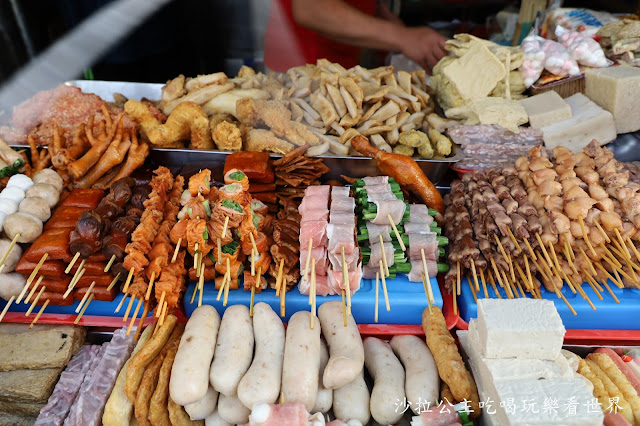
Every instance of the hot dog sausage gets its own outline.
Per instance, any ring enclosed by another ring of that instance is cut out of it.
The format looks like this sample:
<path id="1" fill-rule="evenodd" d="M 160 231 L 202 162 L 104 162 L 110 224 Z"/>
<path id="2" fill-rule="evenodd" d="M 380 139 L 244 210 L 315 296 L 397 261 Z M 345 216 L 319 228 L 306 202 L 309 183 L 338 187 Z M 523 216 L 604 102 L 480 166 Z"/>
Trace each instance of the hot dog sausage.
<path id="1" fill-rule="evenodd" d="M 360 421 L 363 424 L 368 424 L 370 417 L 370 394 L 366 383 L 364 379 L 364 367 L 352 382 L 334 391 L 333 406 L 334 413 L 337 418 L 346 422 L 352 419 Z"/>
<path id="2" fill-rule="evenodd" d="M 239 383 L 237 392 L 239 400 L 247 407 L 251 407 L 258 402 L 274 403 L 277 399 L 280 392 L 285 340 L 285 333 L 283 324 L 279 317 L 268 304 L 261 302 L 254 306 L 253 326 L 256 346 L 254 359 L 249 369 Z"/>
<path id="3" fill-rule="evenodd" d="M 333 404 L 333 390 L 324 387 L 322 379 L 324 371 L 328 362 L 329 356 L 328 350 L 326 344 L 322 338 L 320 344 L 320 362 L 318 386 L 318 391 L 315 404 L 311 412 L 315 413 L 319 412 L 324 413 L 328 412 L 331 408 Z"/>
<path id="4" fill-rule="evenodd" d="M 202 305 L 193 312 L 185 328 L 171 373 L 170 386 L 170 395 L 173 400 L 180 405 L 192 404 L 202 399 L 205 395 L 209 386 L 208 374 L 215 348 L 217 334 L 220 322 L 220 318 L 215 308 L 209 305 Z"/>
<path id="5" fill-rule="evenodd" d="M 389 345 L 381 340 L 374 337 L 368 337 L 364 341 L 365 364 L 368 371 L 374 380 L 370 403 L 371 416 L 380 424 L 394 424 L 400 420 L 403 416 L 402 410 L 397 410 L 398 403 L 404 401 L 405 395 L 404 387 L 405 377 L 405 372 L 399 360 L 397 359 Z"/>
<path id="6" fill-rule="evenodd" d="M 364 366 L 364 352 L 361 337 L 353 316 L 347 316 L 347 327 L 343 325 L 342 304 L 338 301 L 322 303 L 318 311 L 319 317 L 323 334 L 329 347 L 330 357 L 323 375 L 323 383 L 326 388 L 337 389 L 354 380 Z"/>
<path id="7" fill-rule="evenodd" d="M 424 340 L 416 336 L 410 335 L 397 335 L 392 338 L 390 342 L 391 347 L 404 366 L 406 373 L 405 391 L 407 398 L 411 403 L 411 409 L 415 414 L 419 414 L 420 407 L 424 407 L 426 403 L 435 405 L 439 395 L 439 379 L 438 372 L 435 361 Z"/>
<path id="8" fill-rule="evenodd" d="M 246 407 L 236 396 L 227 396 L 220 394 L 219 396 L 217 412 L 222 419 L 227 422 L 233 424 L 246 424 L 249 420 L 249 415 L 251 414 L 251 410 Z"/>
<path id="9" fill-rule="evenodd" d="M 247 307 L 243 305 L 233 305 L 226 309 L 221 322 L 216 345 L 215 356 L 210 371 L 210 382 L 215 390 L 229 396 L 236 395 L 239 382 L 247 371 L 253 358 L 254 338 L 252 321 Z"/>
<path id="10" fill-rule="evenodd" d="M 303 404 L 307 411 L 311 411 L 315 405 L 318 389 L 318 374 L 320 363 L 320 325 L 315 317 L 315 326 L 311 330 L 310 323 L 311 313 L 304 311 L 300 311 L 292 315 L 288 323 L 286 334 L 282 380 L 282 392 L 286 402 L 298 402 Z"/>
<path id="11" fill-rule="evenodd" d="M 192 420 L 202 420 L 211 415 L 215 411 L 218 399 L 218 392 L 214 390 L 210 385 L 204 397 L 200 400 L 192 404 L 189 404 L 183 407 L 187 413 Z"/>
<path id="12" fill-rule="evenodd" d="M 92 295 L 94 295 L 94 300 L 103 301 L 113 301 L 119 292 L 119 290 L 115 287 L 108 291 L 106 287 L 100 287 L 94 286 L 91 292 Z M 84 288 L 80 288 L 74 291 L 74 298 L 77 300 L 81 300 L 89 289 L 88 287 Z"/>
<path id="13" fill-rule="evenodd" d="M 71 306 L 74 302 L 74 298 L 68 295 L 66 299 L 63 298 L 63 293 L 44 291 L 41 296 L 38 302 L 38 305 L 43 305 L 46 300 L 50 300 L 50 304 L 54 305 L 63 306 Z"/>

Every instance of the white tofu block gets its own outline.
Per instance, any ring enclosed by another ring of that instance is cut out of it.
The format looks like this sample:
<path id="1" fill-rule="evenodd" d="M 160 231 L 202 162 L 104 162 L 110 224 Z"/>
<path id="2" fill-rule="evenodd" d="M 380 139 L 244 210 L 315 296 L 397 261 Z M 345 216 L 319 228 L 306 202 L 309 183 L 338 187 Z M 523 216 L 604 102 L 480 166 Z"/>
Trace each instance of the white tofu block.
<path id="1" fill-rule="evenodd" d="M 565 333 L 565 329 L 553 302 L 548 300 L 532 299 L 524 298 L 522 299 L 484 299 L 478 300 L 478 317 L 477 328 L 482 351 L 485 358 L 526 358 L 555 360 L 560 354 Z"/>
<path id="2" fill-rule="evenodd" d="M 615 140 L 617 136 L 615 124 L 613 117 L 611 113 L 603 109 L 583 95 L 579 93 L 565 99 L 571 108 L 572 114 L 572 118 L 546 126 L 542 128 L 543 136 L 546 148 L 551 150 L 557 146 L 563 145 L 575 152 L 579 152 L 589 143 L 594 139 L 603 145 Z"/>
<path id="3" fill-rule="evenodd" d="M 520 102 L 529 117 L 530 126 L 537 129 L 558 122 L 572 118 L 571 108 L 556 91 L 550 90 L 546 92 L 520 100 Z"/>
<path id="4" fill-rule="evenodd" d="M 601 107 L 612 113 L 618 134 L 632 132 L 640 130 L 640 86 L 640 69 L 626 65 L 605 68 L 588 70 L 585 75 L 585 94 L 593 101 Z"/>

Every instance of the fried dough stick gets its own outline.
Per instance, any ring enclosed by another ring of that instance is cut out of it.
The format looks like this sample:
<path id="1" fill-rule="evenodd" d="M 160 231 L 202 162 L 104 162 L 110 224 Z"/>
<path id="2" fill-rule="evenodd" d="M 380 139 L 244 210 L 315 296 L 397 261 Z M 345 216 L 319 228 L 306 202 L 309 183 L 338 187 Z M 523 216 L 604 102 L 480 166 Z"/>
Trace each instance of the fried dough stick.
<path id="1" fill-rule="evenodd" d="M 159 354 L 144 371 L 142 379 L 136 395 L 134 406 L 135 412 L 135 416 L 140 426 L 152 426 L 148 419 L 150 408 L 150 400 L 155 389 L 164 359 L 164 354 Z"/>
<path id="2" fill-rule="evenodd" d="M 162 363 L 159 374 L 157 385 L 150 400 L 149 409 L 149 414 L 148 418 L 153 425 L 171 426 L 170 416 L 168 409 L 169 383 L 171 372 L 180 339 L 175 340 L 170 340 L 165 347 L 166 355 Z M 184 325 L 180 325 L 176 327 L 179 331 L 180 336 L 184 329 Z"/>
<path id="3" fill-rule="evenodd" d="M 132 144 L 129 132 L 125 131 L 122 137 L 116 137 L 110 144 L 108 148 L 100 159 L 87 174 L 75 183 L 75 188 L 88 188 L 101 178 L 104 174 L 109 173 L 111 169 L 117 166 L 123 162 L 128 151 Z"/>
<path id="4" fill-rule="evenodd" d="M 78 180 L 88 172 L 100 159 L 112 142 L 113 136 L 109 137 L 110 132 L 105 135 L 100 135 L 97 140 L 94 139 L 92 129 L 90 126 L 85 132 L 92 146 L 82 157 L 72 163 L 68 164 L 67 169 L 72 179 Z M 115 139 L 122 138 L 123 126 L 122 115 L 118 116 L 116 135 Z M 92 126 L 93 118 L 90 118 L 90 121 L 89 125 Z"/>

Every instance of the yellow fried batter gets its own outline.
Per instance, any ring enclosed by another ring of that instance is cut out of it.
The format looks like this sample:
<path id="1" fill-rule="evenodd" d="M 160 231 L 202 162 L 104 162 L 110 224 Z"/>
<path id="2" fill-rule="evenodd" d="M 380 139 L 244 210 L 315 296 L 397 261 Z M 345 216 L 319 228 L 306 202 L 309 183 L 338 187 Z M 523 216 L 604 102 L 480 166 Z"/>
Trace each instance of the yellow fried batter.
<path id="1" fill-rule="evenodd" d="M 603 407 L 606 407 L 609 403 L 609 395 L 605 388 L 603 383 L 598 377 L 591 369 L 588 364 L 584 359 L 580 359 L 579 363 L 578 372 L 580 374 L 590 381 L 593 385 L 593 393 Z"/>
<path id="2" fill-rule="evenodd" d="M 618 412 L 624 416 L 631 424 L 634 424 L 634 416 L 631 407 L 620 390 L 607 375 L 598 365 L 596 362 L 591 359 L 587 359 L 586 361 L 590 368 L 602 382 L 606 390 L 609 395 L 609 399 L 606 404 L 603 404 L 602 408 L 605 412 L 615 407 L 609 407 L 612 403 L 611 398 L 618 398 L 617 407 L 618 405 Z"/>
<path id="3" fill-rule="evenodd" d="M 593 360 L 611 380 L 615 384 L 629 404 L 636 422 L 640 422 L 640 398 L 630 382 L 620 370 L 609 356 L 603 353 L 592 353 L 586 358 Z"/>

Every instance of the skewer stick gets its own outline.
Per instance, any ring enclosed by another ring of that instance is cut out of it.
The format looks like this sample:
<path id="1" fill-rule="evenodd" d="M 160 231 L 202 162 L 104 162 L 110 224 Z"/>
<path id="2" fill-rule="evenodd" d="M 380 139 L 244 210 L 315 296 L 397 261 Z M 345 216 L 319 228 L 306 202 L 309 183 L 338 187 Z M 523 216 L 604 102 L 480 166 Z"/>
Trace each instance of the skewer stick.
<path id="1" fill-rule="evenodd" d="M 627 236 L 626 240 L 630 247 L 634 253 L 638 261 L 640 261 L 640 253 L 635 246 L 629 236 L 628 238 Z"/>
<path id="2" fill-rule="evenodd" d="M 126 336 L 129 336 L 131 332 L 133 326 L 136 321 L 139 311 L 144 302 L 143 298 L 140 298 L 137 303 L 136 308 L 127 329 Z"/>
<path id="3" fill-rule="evenodd" d="M 467 276 L 467 281 L 474 299 L 474 300 L 477 305 L 478 298 L 477 300 L 477 295 L 472 282 L 471 277 Z"/>
<path id="4" fill-rule="evenodd" d="M 606 256 L 602 257 L 612 268 L 615 272 L 620 274 L 624 276 L 628 279 L 634 282 L 635 282 L 633 278 L 621 268 L 617 266 Z"/>
<path id="5" fill-rule="evenodd" d="M 615 294 L 611 289 L 607 282 L 606 281 L 602 283 L 604 286 L 610 294 L 616 303 L 619 304 L 620 302 L 618 298 L 617 298 Z"/>
<path id="6" fill-rule="evenodd" d="M 596 277 L 597 273 L 593 264 L 593 263 L 586 253 L 582 247 L 578 247 L 581 253 L 587 261 L 594 277 L 595 275 Z"/>
<path id="7" fill-rule="evenodd" d="M 458 315 L 457 294 L 457 292 L 460 286 L 460 276 L 458 273 L 457 279 L 454 283 L 454 288 L 452 294 L 453 301 L 454 315 Z"/>
<path id="8" fill-rule="evenodd" d="M 253 316 L 253 310 L 254 302 L 255 290 L 260 287 L 260 281 L 262 273 L 262 267 L 258 267 L 258 275 L 256 279 L 256 282 L 254 286 L 252 286 L 251 295 L 250 312 L 250 316 Z"/>
<path id="9" fill-rule="evenodd" d="M 524 239 L 525 244 L 526 244 L 530 254 L 532 258 L 532 259 L 537 260 L 536 254 L 535 253 L 528 240 L 526 239 Z"/>
<path id="10" fill-rule="evenodd" d="M 595 284 L 597 284 L 593 278 L 589 273 L 585 271 L 586 279 L 589 284 L 598 298 L 600 299 L 598 300 L 603 300 L 603 298 Z"/>
<path id="11" fill-rule="evenodd" d="M 522 252 L 522 249 L 518 242 L 513 233 L 509 227 L 507 227 L 507 231 L 509 236 L 516 247 L 519 253 Z"/>
<path id="12" fill-rule="evenodd" d="M 40 276 L 32 288 L 28 295 L 25 299 L 24 303 L 28 305 L 29 301 L 35 292 L 35 291 L 42 281 L 44 277 L 45 276 Z"/>
<path id="13" fill-rule="evenodd" d="M 303 277 L 304 281 L 305 280 L 309 279 L 307 277 L 309 269 L 311 256 L 313 238 L 310 238 L 309 241 L 308 246 L 307 257 L 305 263 L 305 267 Z"/>
<path id="14" fill-rule="evenodd" d="M 500 286 L 504 288 L 508 298 L 513 298 L 509 296 L 510 292 L 506 288 L 502 281 L 499 270 L 498 269 L 494 258 L 490 258 L 490 262 L 494 271 L 495 277 L 498 282 Z"/>
<path id="15" fill-rule="evenodd" d="M 16 298 L 15 296 L 11 296 L 11 297 L 7 303 L 0 314 L 0 322 L 3 320 L 11 305 L 15 299 Z"/>
<path id="16" fill-rule="evenodd" d="M 145 302 L 144 305 L 144 309 L 137 327 L 136 334 L 133 341 L 137 341 L 142 331 L 144 323 L 147 317 L 150 310 L 150 302 Z"/>
<path id="17" fill-rule="evenodd" d="M 487 286 L 484 274 L 484 270 L 482 269 L 480 269 L 480 276 L 483 289 L 484 295 L 485 298 L 489 298 L 488 292 L 487 290 Z"/>
<path id="18" fill-rule="evenodd" d="M 166 317 L 168 308 L 168 303 L 166 300 L 163 305 L 162 312 L 159 321 L 159 325 L 162 326 Z"/>
<path id="19" fill-rule="evenodd" d="M 515 281 L 515 276 L 513 263 L 511 257 L 512 256 L 507 255 L 506 251 L 503 246 L 497 234 L 494 234 L 494 237 L 502 255 L 507 260 L 509 264 L 509 270 L 511 274 L 513 280 Z"/>
<path id="20" fill-rule="evenodd" d="M 563 301 L 568 307 L 575 317 L 576 315 L 577 317 L 577 313 L 566 298 L 562 293 L 560 290 L 556 289 L 556 293 L 559 298 L 563 300 Z"/>
<path id="21" fill-rule="evenodd" d="M 597 275 L 594 274 L 593 276 L 587 271 L 583 271 L 588 275 L 586 276 L 590 277 L 593 282 L 593 283 L 598 290 L 600 292 L 604 292 L 604 290 L 602 287 L 595 278 Z"/>
<path id="22" fill-rule="evenodd" d="M 472 257 L 471 260 L 471 262 L 472 274 L 475 286 L 475 291 L 477 292 L 480 290 L 479 283 L 476 271 L 475 261 Z M 424 253 L 423 255 L 423 262 L 424 260 Z M 426 266 L 426 261 L 425 264 Z"/>
<path id="23" fill-rule="evenodd" d="M 508 289 L 512 296 L 512 298 L 518 298 L 520 297 L 515 287 L 512 287 L 512 284 L 509 278 L 509 277 L 504 270 L 500 270 L 503 280 L 504 285 L 505 283 L 505 288 Z"/>
<path id="24" fill-rule="evenodd" d="M 566 239 L 564 240 L 565 244 L 564 249 L 565 253 L 565 257 L 575 274 L 579 274 L 578 273 L 577 269 L 574 263 L 575 257 L 575 255 L 569 245 Z"/>
<path id="25" fill-rule="evenodd" d="M 490 284 L 492 287 L 495 293 L 499 299 L 502 299 L 502 297 L 497 287 L 494 278 L 493 280 L 493 275 L 490 270 L 489 272 L 488 270 L 488 276 Z"/>
<path id="26" fill-rule="evenodd" d="M 37 304 L 44 291 L 46 290 L 46 286 L 42 286 L 40 290 L 35 298 L 33 302 L 25 314 L 26 317 L 30 316 L 33 310 Z"/>
<path id="27" fill-rule="evenodd" d="M 454 294 L 459 295 L 460 295 L 459 289 L 460 285 L 461 277 L 461 270 L 460 263 L 458 260 L 457 265 L 457 284 L 455 289 L 454 290 Z"/>
<path id="28" fill-rule="evenodd" d="M 403 252 L 406 251 L 406 247 L 401 237 L 396 225 L 393 220 L 393 219 L 390 213 L 387 216 L 390 223 L 393 229 L 395 235 L 398 241 Z"/>
<path id="29" fill-rule="evenodd" d="M 532 289 L 535 288 L 535 283 L 533 282 L 532 275 L 530 269 L 528 260 L 528 256 L 524 256 L 525 267 L 527 275 L 527 281 L 529 282 Z"/>
<path id="30" fill-rule="evenodd" d="M 65 298 L 72 292 L 75 287 L 77 283 L 82 277 L 86 271 L 86 268 L 83 268 L 80 272 L 75 278 L 76 279 L 72 279 L 67 290 L 66 291 L 63 295 L 63 299 L 67 299 Z"/>
<path id="31" fill-rule="evenodd" d="M 79 312 L 86 301 L 90 293 L 92 292 L 95 285 L 95 281 L 92 281 L 92 282 L 89 288 L 85 293 L 85 294 L 81 300 L 81 301 L 75 311 L 76 313 L 80 313 Z"/>
<path id="32" fill-rule="evenodd" d="M 111 267 L 114 262 L 116 258 L 116 257 L 115 253 L 110 259 L 105 268 L 103 271 L 103 272 L 107 273 Z"/>
<path id="33" fill-rule="evenodd" d="M 107 291 L 111 291 L 111 290 L 118 280 L 120 276 L 121 273 L 119 272 L 107 288 Z"/>
<path id="34" fill-rule="evenodd" d="M 566 274 L 562 268 L 560 266 L 556 252 L 553 250 L 553 246 L 551 242 L 549 242 L 549 248 L 553 256 L 554 262 L 555 267 L 560 279 L 563 279 L 562 275 L 566 278 Z M 576 289 L 575 288 L 570 280 L 566 279 L 565 282 L 566 281 L 570 289 L 574 294 L 576 293 Z"/>
<path id="35" fill-rule="evenodd" d="M 44 311 L 50 302 L 50 301 L 51 300 L 47 299 L 40 309 L 33 321 L 31 323 L 29 327 L 29 329 L 33 329 L 33 327 L 37 322 Z M 75 322 L 76 324 L 78 323 L 76 322 Z"/>
<path id="36" fill-rule="evenodd" d="M 284 259 L 285 258 L 281 259 L 280 264 L 278 269 L 278 273 L 276 281 L 276 297 L 279 297 L 279 294 L 281 290 L 280 287 L 281 287 L 281 283 L 283 276 Z"/>
<path id="37" fill-rule="evenodd" d="M 312 308 L 311 307 L 310 324 L 310 328 L 313 329 L 314 327 L 314 319 L 316 315 L 316 303 L 315 299 L 316 293 L 316 276 L 315 265 L 316 261 L 315 258 L 312 260 L 311 273 L 311 277 L 310 294 L 309 296 Z"/>
<path id="38" fill-rule="evenodd" d="M 524 272 L 520 266 L 516 263 L 516 267 L 521 280 L 525 283 L 525 287 L 534 297 L 535 299 L 536 295 L 535 292 L 532 287 L 527 278 Z"/>
<path id="39" fill-rule="evenodd" d="M 128 305 L 123 318 L 123 322 L 126 322 L 128 318 L 133 305 L 133 303 L 136 298 L 132 295 L 132 297 L 131 297 Z"/>
<path id="40" fill-rule="evenodd" d="M 251 265 L 251 275 L 254 276 L 255 276 L 255 262 L 256 250 L 252 248 L 251 253 L 250 263 Z"/>
<path id="41" fill-rule="evenodd" d="M 586 230 L 582 216 L 578 217 L 580 225 L 582 229 L 583 234 L 583 238 L 589 248 L 591 252 L 594 256 L 598 256 L 597 255 L 591 243 Z"/>
<path id="42" fill-rule="evenodd" d="M 341 248 L 342 265 L 343 283 L 346 289 L 347 310 L 347 314 L 351 316 L 351 295 L 349 278 L 348 273 L 348 267 L 346 263 L 344 249 L 344 244 Z M 380 261 L 381 266 L 383 261 Z"/>
<path id="43" fill-rule="evenodd" d="M 205 270 L 205 266 L 206 265 L 202 264 L 200 274 L 198 286 L 199 291 L 198 306 L 199 307 L 203 306 L 202 305 L 203 295 L 204 290 L 203 285 L 204 287 Z"/>
<path id="44" fill-rule="evenodd" d="M 379 272 L 376 272 L 375 291 L 375 299 L 374 318 L 374 322 L 377 323 L 378 322 L 379 302 L 379 282 L 380 276 Z"/>
<path id="45" fill-rule="evenodd" d="M 219 301 L 224 291 L 226 283 L 227 277 L 228 276 L 226 273 L 223 275 L 223 279 L 220 286 L 218 290 L 218 295 L 217 293 L 216 301 Z M 194 297 L 192 296 L 191 304 L 193 301 Z M 195 293 L 195 288 L 194 290 L 194 295 Z"/>
<path id="46" fill-rule="evenodd" d="M 550 257 L 546 250 L 545 246 L 539 234 L 540 233 L 536 233 L 536 237 L 544 255 L 544 257 L 546 261 L 549 266 L 552 266 L 553 264 Z"/>
<path id="47" fill-rule="evenodd" d="M 118 313 L 127 298 L 128 297 L 133 295 L 127 294 L 129 293 L 124 293 L 122 298 L 115 310 L 114 313 Z"/>
<path id="48" fill-rule="evenodd" d="M 620 268 L 623 266 L 622 265 L 611 252 L 604 244 L 600 244 L 602 245 L 600 246 L 604 251 L 607 254 L 603 257 L 607 257 L 607 255 L 612 262 L 616 265 L 616 267 Z"/>
<path id="49" fill-rule="evenodd" d="M 182 238 L 181 236 L 178 240 L 178 242 L 176 245 L 173 255 L 171 259 L 171 263 L 173 263 L 176 261 L 179 249 L 181 246 Z"/>
<path id="50" fill-rule="evenodd" d="M 623 286 L 618 288 L 624 288 L 624 284 L 623 281 L 620 276 L 617 270 L 615 268 L 613 271 L 614 275 L 616 278 L 617 282 L 621 284 Z"/>
<path id="51" fill-rule="evenodd" d="M 571 257 L 571 260 L 575 260 L 575 254 L 569 243 L 571 236 L 569 232 L 566 233 L 562 235 L 565 237 L 563 238 L 565 247 L 566 247 L 567 251 Z"/>
<path id="52" fill-rule="evenodd" d="M 228 257 L 226 259 L 226 273 L 228 276 L 227 280 L 227 284 L 225 288 L 223 300 L 223 306 L 226 306 L 228 301 L 228 297 L 230 286 L 231 279 L 230 272 L 231 272 L 230 267 L 230 261 Z"/>
<path id="53" fill-rule="evenodd" d="M 157 309 L 156 310 L 156 314 L 155 316 L 159 318 L 162 312 L 162 308 L 166 294 L 166 290 L 161 293 L 161 297 L 158 303 Z"/>
<path id="54" fill-rule="evenodd" d="M 0 260 L 0 267 L 4 267 L 4 264 L 9 255 L 13 248 L 16 244 L 21 235 L 22 234 L 18 233 L 14 237 L 4 253 L 1 259 Z"/>
<path id="55" fill-rule="evenodd" d="M 285 317 L 286 311 L 286 280 L 282 277 L 281 276 L 280 304 L 280 315 L 281 317 Z M 283 261 L 281 261 L 281 266 L 283 263 Z"/>
<path id="56" fill-rule="evenodd" d="M 598 220 L 594 220 L 593 222 L 605 239 L 608 244 L 609 242 L 610 244 L 611 240 L 600 224 Z"/>
<path id="57" fill-rule="evenodd" d="M 48 256 L 48 253 L 45 253 L 30 275 L 26 282 L 26 283 L 18 297 L 16 301 L 16 303 L 20 303 L 20 302 L 25 295 L 40 268 Z M 7 252 L 8 253 L 9 249 Z"/>
<path id="58" fill-rule="evenodd" d="M 221 237 L 224 238 L 226 237 L 226 233 L 228 228 L 229 218 L 229 216 L 226 216 L 225 219 L 222 232 Z"/>
<path id="59" fill-rule="evenodd" d="M 623 284 L 619 283 L 618 282 L 602 265 L 599 261 L 596 265 L 603 272 L 605 276 L 611 280 L 616 286 L 620 288 L 624 288 Z M 606 280 L 602 283 L 606 285 Z"/>
<path id="60" fill-rule="evenodd" d="M 380 273 L 382 281 L 383 294 L 385 299 L 386 310 L 390 312 L 390 306 L 385 276 L 384 275 L 384 271 L 381 259 L 379 262 Z"/>
<path id="61" fill-rule="evenodd" d="M 384 248 L 384 246 L 383 237 L 381 233 L 379 236 L 381 250 L 383 262 L 385 269 L 386 277 L 390 276 L 387 258 L 386 255 Z"/>
<path id="62" fill-rule="evenodd" d="M 432 313 L 432 303 L 426 281 L 424 272 L 421 274 L 423 286 L 427 300 L 428 304 L 429 312 Z"/>
<path id="63" fill-rule="evenodd" d="M 133 277 L 134 271 L 134 267 L 131 267 L 127 279 L 123 288 L 123 292 L 126 293 L 128 290 L 130 284 Z"/>
<path id="64" fill-rule="evenodd" d="M 153 271 L 148 285 L 147 290 L 145 295 L 144 300 L 149 300 L 153 287 L 155 279 L 155 271 Z"/>
<path id="65" fill-rule="evenodd" d="M 424 273 L 425 279 L 423 279 L 423 283 L 424 285 L 426 280 L 426 286 L 425 291 L 427 292 L 427 296 L 429 300 L 429 303 L 434 304 L 435 304 L 435 299 L 434 301 L 433 295 L 430 278 L 429 272 L 427 264 L 424 253 L 424 249 L 421 249 L 422 261 L 423 261 Z"/>
<path id="66" fill-rule="evenodd" d="M 66 273 L 64 274 L 69 274 L 70 271 L 80 255 L 80 252 L 76 252 L 76 253 L 67 267 L 64 272 Z M 107 272 L 106 270 L 103 272 Z"/>
<path id="67" fill-rule="evenodd" d="M 199 251 L 199 243 L 196 242 L 194 246 L 194 255 L 193 253 L 194 261 L 194 268 L 196 271 L 196 276 L 199 277 L 199 266 L 198 259 L 200 254 Z"/>
<path id="68" fill-rule="evenodd" d="M 82 259 L 82 260 L 79 265 L 74 275 L 74 277 L 78 275 L 79 273 L 83 268 L 85 263 L 86 263 L 86 259 Z"/>
<path id="69" fill-rule="evenodd" d="M 254 250 L 257 255 L 259 252 L 256 244 L 255 239 L 252 232 L 249 233 L 249 234 L 253 250 Z"/>
<path id="70" fill-rule="evenodd" d="M 221 254 L 222 254 L 221 239 L 219 238 L 217 238 L 217 263 L 222 263 L 222 261 Z"/>
<path id="71" fill-rule="evenodd" d="M 614 228 L 614 232 L 618 238 L 619 241 L 621 245 L 621 248 L 625 248 L 624 249 L 625 256 L 630 257 L 630 254 L 626 245 L 618 229 L 619 228 Z"/>

